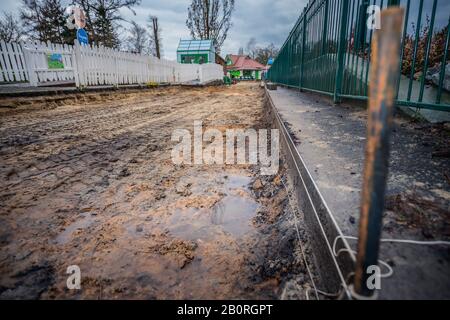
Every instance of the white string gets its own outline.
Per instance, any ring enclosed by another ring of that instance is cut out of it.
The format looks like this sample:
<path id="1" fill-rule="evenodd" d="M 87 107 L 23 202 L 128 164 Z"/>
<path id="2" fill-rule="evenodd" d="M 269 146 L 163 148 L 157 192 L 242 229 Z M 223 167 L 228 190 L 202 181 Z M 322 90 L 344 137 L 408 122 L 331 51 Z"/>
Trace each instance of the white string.
<path id="1" fill-rule="evenodd" d="M 331 244 L 328 239 L 327 235 L 321 222 L 317 211 L 314 203 L 309 192 L 297 163 L 296 158 L 293 153 L 293 150 L 289 146 L 289 141 L 292 145 L 294 144 L 290 135 L 289 135 L 284 123 L 281 118 L 277 111 L 274 107 L 273 102 L 271 102 L 272 110 L 280 126 L 285 130 L 281 130 L 282 134 L 288 145 L 288 150 L 291 155 L 293 162 L 298 173 L 305 190 L 308 199 L 311 204 L 314 214 L 326 243 L 327 248 L 333 258 L 333 262 L 335 266 L 340 279 L 343 290 L 342 292 L 351 300 L 351 294 L 347 286 L 347 282 L 340 267 L 333 254 Z M 310 178 L 314 187 L 318 194 L 326 211 L 327 211 L 329 217 L 335 226 L 339 234 L 342 235 L 342 233 L 335 219 L 322 196 L 317 186 L 312 178 L 310 173 L 306 166 L 304 166 L 307 174 Z M 294 148 L 296 154 L 304 165 L 304 162 L 302 157 L 296 148 Z M 356 259 L 353 252 L 349 252 L 351 260 L 355 263 Z M 349 245 L 346 243 L 343 244 L 350 249 Z M 267 97 L 271 100 L 270 96 Z"/>
<path id="2" fill-rule="evenodd" d="M 317 290 L 317 294 L 318 293 L 324 296 L 332 298 L 338 298 L 341 294 L 342 290 L 337 293 L 332 293 L 334 294 L 329 293 L 319 290 Z M 311 288 L 307 288 L 305 292 L 306 299 L 309 300 L 310 300 L 309 293 L 311 290 Z"/>
<path id="3" fill-rule="evenodd" d="M 328 239 L 323 226 L 320 220 L 313 201 L 312 200 L 307 187 L 304 181 L 299 169 L 296 161 L 293 162 L 296 168 L 305 190 L 307 196 L 310 202 L 316 218 L 319 226 L 322 232 L 324 238 L 331 255 L 332 253 L 332 248 L 330 243 Z M 344 276 L 337 261 L 333 255 L 333 261 L 337 271 L 341 280 L 341 284 L 344 288 L 349 298 L 352 297 L 347 287 L 347 283 L 345 281 Z M 281 132 L 286 139 L 292 139 L 288 134 L 286 138 L 286 134 L 284 130 Z M 294 160 L 295 158 L 292 152 L 291 148 L 288 148 L 289 152 Z M 326 205 L 323 199 L 323 202 L 328 212 L 329 210 Z M 275 111 L 275 115 L 279 118 L 279 114 Z M 330 214 L 330 218 L 334 221 L 334 217 Z M 280 122 L 283 126 L 283 122 L 279 119 Z M 297 152 L 298 155 L 301 159 L 301 155 Z M 352 259 L 354 261 L 356 260 L 353 256 Z M 307 168 L 304 169 L 308 171 Z M 319 194 L 321 197 L 320 191 Z"/>
<path id="4" fill-rule="evenodd" d="M 432 246 L 439 245 L 450 245 L 450 241 L 440 241 L 442 240 L 436 241 L 420 241 L 416 240 L 400 239 L 382 239 L 384 238 L 380 239 L 380 242 L 385 243 L 402 243 L 418 245 L 428 245 Z M 351 240 L 358 240 L 358 238 L 357 237 L 349 236 L 337 236 L 333 245 L 333 249 L 335 248 L 336 242 L 338 239 L 343 238 Z"/>
<path id="5" fill-rule="evenodd" d="M 380 243 L 397 243 L 419 245 L 431 246 L 446 245 L 450 245 L 450 241 L 422 241 L 403 239 L 380 239 Z M 343 248 L 336 252 L 337 241 L 344 238 L 348 240 L 358 240 L 358 237 L 348 236 L 337 236 L 333 243 L 333 253 L 337 258 L 341 253 L 350 251 L 346 248 Z M 363 296 L 356 293 L 354 289 L 353 285 L 349 285 L 349 289 L 351 293 L 353 298 L 360 300 L 377 300 L 378 291 L 373 296 L 369 297 Z M 381 274 L 380 277 L 385 278 L 391 277 L 394 273 L 392 268 L 389 264 L 382 260 L 378 260 L 378 263 L 386 267 L 388 273 Z M 356 251 L 352 250 L 353 254 L 356 254 Z"/>
<path id="6" fill-rule="evenodd" d="M 294 211 L 294 208 L 291 202 L 291 197 L 289 192 L 283 180 L 284 179 L 280 179 L 285 189 L 288 196 L 288 200 L 289 204 L 291 207 L 291 211 L 295 221 L 294 222 L 296 230 L 299 245 L 303 259 L 313 286 L 317 300 L 320 300 L 318 295 L 318 291 L 313 278 L 312 274 L 303 249 L 302 242 L 299 231 L 297 217 Z M 309 297 L 307 294 L 307 298 L 309 301 Z"/>
<path id="7" fill-rule="evenodd" d="M 339 297 L 342 291 L 335 293 L 328 293 L 317 289 L 303 249 L 297 223 L 298 223 L 294 208 L 291 201 L 291 196 L 283 180 L 281 179 L 282 184 L 286 190 L 289 199 L 289 205 L 291 206 L 291 210 L 295 220 L 295 224 L 297 235 L 301 250 L 303 259 L 305 263 L 317 300 L 319 300 L 319 294 L 328 297 Z M 450 241 L 424 241 L 401 239 L 380 239 L 380 243 L 399 243 L 417 245 L 435 246 L 442 245 L 450 245 Z M 336 247 L 338 239 L 357 240 L 359 239 L 357 237 L 349 236 L 342 236 L 340 235 L 335 238 L 333 243 L 332 250 L 335 257 L 339 257 L 341 253 L 345 252 L 349 253 L 349 249 L 343 248 L 336 252 Z M 351 283 L 348 287 L 352 297 L 358 300 L 376 300 L 378 297 L 378 292 L 375 290 L 375 294 L 369 297 L 360 295 L 354 291 L 354 287 Z M 380 278 L 388 278 L 392 276 L 394 272 L 392 267 L 386 262 L 382 260 L 378 260 L 378 263 L 386 268 L 388 272 L 380 274 Z M 306 299 L 310 301 L 309 293 L 312 288 L 308 288 L 305 292 Z M 353 254 L 357 254 L 355 250 L 351 250 Z"/>
<path id="8" fill-rule="evenodd" d="M 349 287 L 350 293 L 351 291 L 352 298 L 356 299 L 357 300 L 369 300 L 367 301 L 373 300 L 377 300 L 378 298 L 379 292 L 377 291 L 374 292 L 372 296 L 365 296 L 361 295 L 356 292 L 355 292 L 353 284 L 350 284 Z"/>

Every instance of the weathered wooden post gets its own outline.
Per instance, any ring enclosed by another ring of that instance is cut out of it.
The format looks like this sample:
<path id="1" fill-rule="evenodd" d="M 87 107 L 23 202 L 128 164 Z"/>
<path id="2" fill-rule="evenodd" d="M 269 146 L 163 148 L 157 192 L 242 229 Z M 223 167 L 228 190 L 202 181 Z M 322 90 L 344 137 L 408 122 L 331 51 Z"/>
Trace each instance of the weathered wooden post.
<path id="1" fill-rule="evenodd" d="M 396 95 L 396 91 L 399 78 L 399 68 L 400 48 L 404 11 L 401 7 L 391 7 L 381 12 L 381 29 L 375 31 L 372 46 L 372 55 L 369 96 L 369 101 L 366 154 L 359 228 L 359 240 L 354 282 L 354 290 L 356 294 L 367 297 L 374 296 L 374 289 L 367 286 L 368 278 L 372 275 L 367 272 L 369 267 L 378 265 L 378 259 L 381 229 L 382 225 L 382 214 L 384 209 L 385 193 L 388 168 L 390 134 Z"/>

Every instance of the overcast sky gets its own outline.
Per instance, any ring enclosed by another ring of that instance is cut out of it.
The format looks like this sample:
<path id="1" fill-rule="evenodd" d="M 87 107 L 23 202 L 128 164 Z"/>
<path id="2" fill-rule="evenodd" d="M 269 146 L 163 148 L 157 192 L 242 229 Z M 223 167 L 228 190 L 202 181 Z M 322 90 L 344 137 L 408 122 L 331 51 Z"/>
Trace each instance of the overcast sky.
<path id="1" fill-rule="evenodd" d="M 295 23 L 303 8 L 307 1 L 303 0 L 235 0 L 235 10 L 232 19 L 233 25 L 230 30 L 228 37 L 222 48 L 222 57 L 229 53 L 237 53 L 240 46 L 245 47 L 248 41 L 251 37 L 255 37 L 258 44 L 264 45 L 272 42 L 276 45 L 281 46 Z M 187 10 L 191 0 L 143 0 L 136 13 L 136 21 L 143 24 L 150 13 L 159 17 L 162 30 L 164 53 L 165 57 L 171 59 L 176 59 L 176 49 L 180 38 L 185 39 L 190 39 L 190 33 L 186 26 Z M 123 10 L 123 16 L 129 19 L 133 18 L 132 14 L 127 10 Z"/>
<path id="2" fill-rule="evenodd" d="M 281 46 L 302 10 L 307 0 L 236 0 L 235 9 L 232 19 L 233 25 L 222 49 L 222 55 L 238 52 L 239 47 L 245 47 L 250 37 L 255 37 L 259 45 L 264 45 L 272 42 L 276 45 Z M 151 14 L 159 17 L 162 30 L 164 56 L 169 59 L 176 60 L 176 49 L 180 39 L 190 39 L 190 33 L 186 26 L 187 10 L 191 0 L 142 0 L 140 5 L 135 8 L 136 17 L 127 9 L 122 10 L 122 16 L 129 21 L 133 20 L 143 25 L 146 24 L 147 17 Z M 0 0 L 0 9 L 7 11 L 17 11 L 21 4 L 21 0 Z M 70 1 L 63 1 L 64 4 Z"/>
<path id="3" fill-rule="evenodd" d="M 231 53 L 237 53 L 240 46 L 245 48 L 248 41 L 251 37 L 255 37 L 259 46 L 273 43 L 277 46 L 281 46 L 292 28 L 308 0 L 235 0 L 235 11 L 232 18 L 233 25 L 230 30 L 228 37 L 222 48 L 222 56 Z M 190 33 L 186 26 L 187 10 L 191 0 L 142 0 L 140 5 L 136 9 L 136 17 L 127 9 L 122 10 L 122 16 L 129 21 L 133 20 L 142 25 L 146 25 L 147 17 L 151 14 L 159 17 L 162 30 L 164 56 L 169 59 L 176 60 L 176 49 L 180 39 L 190 39 Z M 450 0 L 439 0 L 436 21 L 436 25 L 441 27 L 447 24 L 450 5 Z M 0 11 L 17 11 L 21 4 L 21 0 L 0 0 Z M 432 1 L 424 1 L 424 15 L 431 11 Z M 415 12 L 416 1 L 412 1 L 411 12 Z M 129 27 L 128 23 L 123 23 L 124 27 Z M 62 0 L 67 4 L 70 0 Z"/>

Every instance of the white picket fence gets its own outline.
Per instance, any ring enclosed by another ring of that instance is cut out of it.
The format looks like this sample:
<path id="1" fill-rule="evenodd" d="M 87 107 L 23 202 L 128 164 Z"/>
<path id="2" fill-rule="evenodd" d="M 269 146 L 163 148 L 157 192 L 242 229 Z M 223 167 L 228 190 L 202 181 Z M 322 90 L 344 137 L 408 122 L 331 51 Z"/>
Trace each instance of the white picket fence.
<path id="1" fill-rule="evenodd" d="M 0 82 L 20 82 L 29 80 L 28 73 L 21 45 L 16 43 L 5 43 L 4 41 L 0 41 Z"/>
<path id="2" fill-rule="evenodd" d="M 204 83 L 215 80 L 221 80 L 223 76 L 222 66 L 215 64 L 196 65 L 192 64 L 183 64 L 147 55 L 130 53 L 95 45 L 83 46 L 76 42 L 74 46 L 40 42 L 38 41 L 18 43 L 7 43 L 0 41 L 0 83 L 11 83 L 22 82 L 27 83 L 31 86 L 39 86 L 55 84 L 74 83 L 78 87 L 106 85 L 144 84 L 152 82 L 159 83 L 170 83 L 174 84 L 190 82 Z M 63 69 L 49 68 L 48 55 L 57 54 L 62 56 Z"/>
<path id="3" fill-rule="evenodd" d="M 31 42 L 21 43 L 21 45 L 25 60 L 26 68 L 28 72 L 28 80 L 31 86 L 44 85 L 51 83 L 71 83 L 75 82 L 78 87 L 77 76 L 77 72 L 73 46 L 69 45 L 54 44 L 49 42 L 45 43 L 36 41 L 37 42 Z M 50 69 L 48 65 L 48 54 L 61 54 L 64 67 L 63 69 Z"/>

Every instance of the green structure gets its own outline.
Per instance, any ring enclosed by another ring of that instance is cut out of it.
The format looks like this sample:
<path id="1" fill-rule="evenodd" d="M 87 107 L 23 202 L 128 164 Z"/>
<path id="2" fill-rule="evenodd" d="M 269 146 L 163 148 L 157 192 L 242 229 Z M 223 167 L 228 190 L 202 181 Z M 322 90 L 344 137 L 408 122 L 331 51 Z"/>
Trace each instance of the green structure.
<path id="1" fill-rule="evenodd" d="M 212 40 L 180 40 L 179 45 L 177 51 L 177 62 L 181 63 L 190 64 L 215 63 L 215 49 Z"/>

